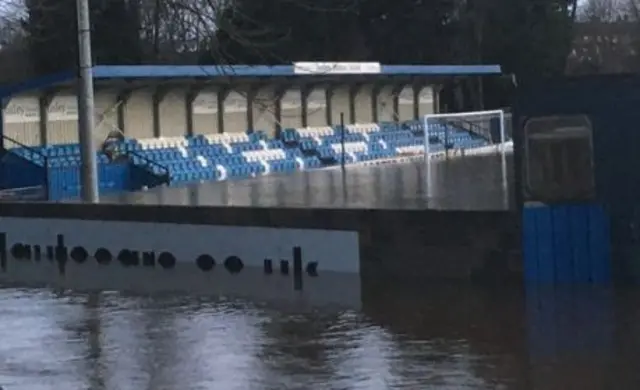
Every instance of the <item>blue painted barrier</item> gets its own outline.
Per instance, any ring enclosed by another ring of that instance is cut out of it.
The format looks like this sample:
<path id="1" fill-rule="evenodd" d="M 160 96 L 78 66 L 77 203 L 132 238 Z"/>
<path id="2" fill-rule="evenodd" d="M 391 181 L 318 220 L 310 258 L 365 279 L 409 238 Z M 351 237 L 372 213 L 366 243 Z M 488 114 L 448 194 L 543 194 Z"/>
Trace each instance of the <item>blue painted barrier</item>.
<path id="1" fill-rule="evenodd" d="M 536 205 L 525 205 L 522 216 L 523 254 L 525 280 L 532 283 L 551 284 L 581 283 L 608 284 L 612 282 L 610 239 L 610 228 L 607 214 L 602 206 L 595 204 L 569 205 Z"/>
<path id="2" fill-rule="evenodd" d="M 46 183 L 46 169 L 41 165 L 24 157 L 6 150 L 0 152 L 0 189 L 12 189 L 30 187 L 43 187 Z"/>
<path id="3" fill-rule="evenodd" d="M 76 198 L 80 196 L 81 182 L 80 177 L 81 175 L 80 166 L 75 164 L 69 164 L 65 165 L 53 165 L 48 168 L 49 188 L 49 200 L 59 200 L 72 198 Z M 131 180 L 130 165 L 127 161 L 120 163 L 102 163 L 98 164 L 99 185 L 100 192 L 104 194 L 109 193 L 127 191 L 131 189 Z"/>

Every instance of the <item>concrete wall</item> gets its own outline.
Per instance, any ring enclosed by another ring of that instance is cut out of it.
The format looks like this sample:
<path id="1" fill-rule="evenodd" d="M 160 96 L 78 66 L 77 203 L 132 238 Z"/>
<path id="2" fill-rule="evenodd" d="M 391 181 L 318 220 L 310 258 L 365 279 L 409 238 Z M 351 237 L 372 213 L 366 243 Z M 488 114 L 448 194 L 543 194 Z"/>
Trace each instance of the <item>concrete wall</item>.
<path id="1" fill-rule="evenodd" d="M 263 131 L 268 134 L 273 135 L 275 132 L 277 120 L 276 119 L 276 106 L 279 100 L 277 91 L 275 86 L 271 86 L 269 87 L 265 87 L 256 92 L 253 96 L 251 107 L 252 107 L 253 123 L 249 128 L 256 131 Z"/>
<path id="2" fill-rule="evenodd" d="M 1 211 L 1 217 L 39 218 L 143 222 L 230 226 L 275 227 L 295 229 L 313 229 L 351 231 L 358 233 L 360 264 L 360 272 L 363 281 L 415 280 L 426 281 L 430 279 L 498 282 L 519 281 L 521 273 L 520 259 L 516 248 L 519 248 L 518 219 L 515 213 L 505 212 L 436 211 L 432 210 L 369 210 L 347 209 L 213 207 L 155 206 L 5 203 Z"/>
<path id="3" fill-rule="evenodd" d="M 176 88 L 166 92 L 159 103 L 159 131 L 160 135 L 168 137 L 184 136 L 186 132 L 186 122 L 187 118 L 185 101 L 186 97 L 186 88 Z"/>
<path id="4" fill-rule="evenodd" d="M 319 126 L 325 126 L 328 124 L 327 119 L 328 115 L 327 111 L 328 107 L 327 102 L 327 86 L 321 85 L 320 86 L 316 86 L 308 92 L 307 100 L 305 108 L 306 110 L 306 117 L 307 121 L 306 125 L 310 127 Z M 300 124 L 304 126 L 304 123 Z"/>
<path id="5" fill-rule="evenodd" d="M 218 90 L 213 88 L 203 90 L 196 94 L 191 106 L 192 116 L 192 134 L 209 134 L 218 133 L 218 124 L 220 113 L 218 103 Z"/>
<path id="6" fill-rule="evenodd" d="M 129 137 L 136 138 L 150 138 L 154 136 L 153 123 L 153 114 L 152 99 L 153 91 L 150 89 L 141 89 L 131 93 L 126 102 L 122 102 L 124 109 L 124 129 L 120 129 Z"/>
<path id="7" fill-rule="evenodd" d="M 222 86 L 209 86 L 198 89 L 187 86 L 140 87 L 129 90 L 99 87 L 96 92 L 96 117 L 101 125 L 96 132 L 96 142 L 101 142 L 110 130 L 118 128 L 131 138 L 171 137 L 192 134 L 210 134 L 224 132 L 244 132 L 248 129 L 261 130 L 273 135 L 279 128 L 337 125 L 343 112 L 346 124 L 416 119 L 425 114 L 434 112 L 433 87 L 396 84 L 303 84 L 274 84 L 260 87 L 244 83 L 230 89 Z M 62 90 L 50 95 L 20 95 L 5 101 L 3 116 L 4 135 L 26 145 L 40 145 L 78 142 L 76 97 L 71 90 Z"/>
<path id="8" fill-rule="evenodd" d="M 350 92 L 350 88 L 347 86 L 336 86 L 331 88 L 329 92 L 330 96 L 331 118 L 331 125 L 335 125 L 340 123 L 340 117 L 341 113 L 344 114 L 344 119 L 346 123 L 351 123 L 350 107 L 351 109 Z"/>
<path id="9" fill-rule="evenodd" d="M 245 89 L 241 88 L 236 89 L 228 92 L 223 103 L 223 128 L 218 128 L 218 132 L 227 132 L 231 133 L 240 132 L 245 132 L 249 127 L 247 112 L 249 102 L 247 98 L 249 92 Z"/>
<path id="10" fill-rule="evenodd" d="M 355 114 L 349 120 L 349 122 L 358 123 L 372 123 L 374 120 L 372 106 L 372 97 L 374 86 L 375 85 L 369 84 L 367 85 L 363 85 L 352 91 L 352 99 L 354 99 L 354 104 Z"/>
<path id="11" fill-rule="evenodd" d="M 288 89 L 284 92 L 280 100 L 280 124 L 283 129 L 290 128 L 296 128 L 303 127 L 303 119 L 302 121 L 303 109 L 302 101 L 303 95 L 303 90 L 297 86 Z"/>
<path id="12" fill-rule="evenodd" d="M 394 106 L 394 100 L 396 95 L 394 89 L 394 85 L 387 85 L 389 86 L 384 86 L 379 89 L 377 96 L 375 108 L 375 116 L 374 121 L 379 122 L 391 122 L 396 120 L 399 116 Z"/>

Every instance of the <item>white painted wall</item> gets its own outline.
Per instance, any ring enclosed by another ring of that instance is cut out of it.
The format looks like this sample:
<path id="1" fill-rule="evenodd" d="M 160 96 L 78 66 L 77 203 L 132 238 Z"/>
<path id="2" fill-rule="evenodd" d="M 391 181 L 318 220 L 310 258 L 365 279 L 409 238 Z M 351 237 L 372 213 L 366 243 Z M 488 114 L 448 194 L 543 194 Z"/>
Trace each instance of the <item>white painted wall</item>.
<path id="1" fill-rule="evenodd" d="M 57 95 L 53 98 L 48 108 L 47 137 L 48 143 L 52 144 L 75 143 L 79 141 L 77 122 L 78 118 L 77 99 L 75 96 L 69 93 L 65 93 Z"/>
<path id="2" fill-rule="evenodd" d="M 246 265 L 262 267 L 264 258 L 278 259 L 291 257 L 291 247 L 302 246 L 307 261 L 318 261 L 321 265 L 321 269 L 339 272 L 359 273 L 359 257 L 358 236 L 356 232 L 345 231 L 288 229 L 277 228 L 243 227 L 127 222 L 10 218 L 0 217 L 0 229 L 6 233 L 9 244 L 20 242 L 43 246 L 55 244 L 56 234 L 64 235 L 70 247 L 81 245 L 91 253 L 103 246 L 115 252 L 123 247 L 142 251 L 171 252 L 182 262 L 193 262 L 200 254 L 209 254 L 218 259 L 233 255 L 242 258 Z"/>
<path id="3" fill-rule="evenodd" d="M 424 87 L 419 94 L 419 112 L 421 116 L 428 114 L 434 114 L 434 102 L 433 87 Z"/>
<path id="4" fill-rule="evenodd" d="M 373 89 L 373 85 L 363 85 L 358 91 L 355 97 L 355 110 L 356 112 L 355 123 L 369 123 L 373 122 L 372 97 Z"/>
<path id="5" fill-rule="evenodd" d="M 29 146 L 39 146 L 43 142 L 40 131 L 40 118 L 39 97 L 26 95 L 10 99 L 4 111 L 4 129 L 5 135 L 19 142 Z M 52 99 L 48 109 L 47 140 L 49 144 L 72 143 L 78 142 L 77 119 L 77 97 L 68 91 L 64 91 Z M 97 143 L 103 141 L 111 126 L 117 125 L 115 110 L 109 110 L 114 107 L 116 94 L 114 91 L 98 91 L 95 96 L 96 129 L 94 138 Z M 105 119 L 103 126 L 99 126 L 101 119 Z"/>
<path id="6" fill-rule="evenodd" d="M 379 90 L 376 102 L 378 117 L 378 121 L 383 122 L 390 122 L 395 120 L 394 105 L 394 101 L 393 86 L 385 86 Z"/>
<path id="7" fill-rule="evenodd" d="M 224 102 L 224 131 L 228 133 L 241 133 L 246 132 L 248 128 L 247 121 L 247 101 L 246 97 L 247 95 L 246 91 L 238 90 L 229 92 Z"/>
<path id="8" fill-rule="evenodd" d="M 39 99 L 34 96 L 17 96 L 10 100 L 3 112 L 4 128 L 4 134 L 12 139 L 28 146 L 37 146 L 41 145 L 39 104 Z M 5 146 L 10 147 L 16 146 L 9 143 Z"/>
<path id="9" fill-rule="evenodd" d="M 159 104 L 159 113 L 160 119 L 159 123 L 161 136 L 168 137 L 185 136 L 187 132 L 186 116 L 186 91 L 183 89 L 176 88 L 167 93 Z"/>
<path id="10" fill-rule="evenodd" d="M 299 87 L 294 87 L 287 90 L 283 95 L 280 101 L 281 107 L 281 125 L 283 129 L 290 128 L 297 128 L 302 127 L 302 110 L 301 91 Z"/>
<path id="11" fill-rule="evenodd" d="M 96 127 L 94 132 L 95 134 L 94 140 L 100 143 L 104 142 L 110 131 L 116 129 L 121 130 L 118 125 L 118 112 L 117 91 L 102 90 L 95 94 L 95 106 L 96 120 L 95 125 Z"/>
<path id="12" fill-rule="evenodd" d="M 349 124 L 350 117 L 349 88 L 340 86 L 336 87 L 332 90 L 331 103 L 331 109 L 332 119 L 333 125 L 338 125 L 340 122 L 340 114 L 344 112 L 345 123 Z"/>
<path id="13" fill-rule="evenodd" d="M 213 134 L 218 133 L 218 94 L 215 89 L 201 91 L 192 103 L 193 117 L 193 128 L 194 134 Z"/>
<path id="14" fill-rule="evenodd" d="M 43 142 L 40 132 L 39 99 L 34 95 L 21 95 L 11 99 L 4 110 L 4 130 L 6 135 L 24 144 L 37 146 Z M 60 92 L 53 100 L 49 108 L 47 139 L 50 144 L 78 142 L 76 97 L 71 90 Z M 134 91 L 124 106 L 125 134 L 134 138 L 152 138 L 153 134 L 152 89 L 142 88 Z M 180 136 L 186 133 L 186 90 L 177 87 L 165 96 L 160 106 L 160 133 L 165 136 Z M 195 134 L 210 134 L 218 132 L 218 117 L 223 114 L 218 112 L 217 91 L 213 89 L 206 89 L 197 96 L 193 104 L 193 128 Z M 245 132 L 247 128 L 247 91 L 240 86 L 235 90 L 230 92 L 224 101 L 225 132 Z M 261 103 L 253 107 L 254 127 L 272 133 L 275 128 L 275 106 L 273 89 L 265 88 L 258 96 Z M 300 88 L 292 87 L 282 97 L 282 124 L 284 128 L 302 126 Z M 308 126 L 325 126 L 327 105 L 325 86 L 316 86 L 308 97 Z M 346 121 L 349 122 L 349 87 L 339 86 L 333 89 L 331 110 L 334 124 L 338 124 L 340 113 L 344 112 Z M 355 105 L 357 122 L 366 123 L 372 121 L 371 98 L 372 86 L 363 86 L 356 97 Z M 381 121 L 393 120 L 393 105 L 390 87 L 384 87 L 380 93 L 378 100 L 378 114 Z M 413 93 L 411 87 L 405 87 L 399 95 L 399 120 L 413 120 Z M 116 104 L 117 90 L 99 90 L 96 94 L 96 116 L 100 116 Z M 419 106 L 420 115 L 433 112 L 433 92 L 431 86 L 421 90 Z M 116 110 L 109 113 L 108 127 L 117 126 Z M 99 129 L 100 134 L 96 134 L 96 142 L 102 142 L 109 129 Z"/>
<path id="15" fill-rule="evenodd" d="M 129 98 L 124 108 L 125 126 L 125 136 L 133 138 L 153 138 L 153 118 L 152 97 L 152 93 L 151 89 L 141 89 L 133 92 Z"/>
<path id="16" fill-rule="evenodd" d="M 327 126 L 327 115 L 326 87 L 318 86 L 309 93 L 307 100 L 307 122 L 309 127 L 323 126 Z"/>
<path id="17" fill-rule="evenodd" d="M 359 279 L 360 262 L 358 232 L 342 231 L 219 226 L 149 223 L 9 218 L 0 217 L 0 261 L 4 256 L 6 268 L 0 271 L 0 280 L 23 283 L 43 283 L 78 288 L 113 289 L 126 289 L 148 291 L 183 291 L 271 299 L 298 299 L 337 303 L 359 303 L 360 286 Z M 158 265 L 154 267 L 136 266 L 125 267 L 116 258 L 108 264 L 99 264 L 91 255 L 101 248 L 105 248 L 115 256 L 123 249 L 154 252 L 157 260 L 161 252 L 170 252 L 177 260 L 175 268 L 165 269 Z M 60 272 L 57 262 L 46 259 L 47 246 L 56 247 L 58 234 L 64 236 L 64 245 L 69 252 L 78 247 L 84 247 L 91 256 L 80 265 L 70 258 L 66 264 L 64 273 Z M 303 271 L 308 263 L 318 262 L 318 276 L 303 275 L 303 291 L 295 291 L 293 287 L 293 259 L 292 250 L 295 245 L 302 248 Z M 15 244 L 40 245 L 43 260 L 19 260 L 11 256 Z M 230 273 L 223 266 L 224 258 L 237 255 L 244 263 L 245 268 L 237 274 Z M 205 253 L 216 258 L 217 265 L 210 271 L 201 271 L 196 264 L 196 259 Z M 289 260 L 290 274 L 286 276 L 279 273 L 279 259 Z M 273 260 L 273 275 L 267 275 L 262 271 L 265 257 Z"/>
<path id="18" fill-rule="evenodd" d="M 414 94 L 412 86 L 405 86 L 400 92 L 398 96 L 398 115 L 400 120 L 404 121 L 416 119 L 414 116 Z"/>
<path id="19" fill-rule="evenodd" d="M 253 130 L 258 131 L 263 131 L 270 135 L 274 135 L 276 126 L 275 109 L 276 101 L 274 88 L 266 87 L 258 92 L 254 97 L 252 110 L 253 118 Z"/>

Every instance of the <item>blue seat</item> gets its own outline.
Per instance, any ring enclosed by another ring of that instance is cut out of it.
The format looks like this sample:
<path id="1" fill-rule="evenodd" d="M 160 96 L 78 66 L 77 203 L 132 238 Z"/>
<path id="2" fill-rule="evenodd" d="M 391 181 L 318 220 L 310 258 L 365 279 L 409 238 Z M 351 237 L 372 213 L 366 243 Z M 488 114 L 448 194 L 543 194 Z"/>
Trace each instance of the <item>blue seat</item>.
<path id="1" fill-rule="evenodd" d="M 366 142 L 367 150 L 348 154 L 345 158 L 347 163 L 393 157 L 397 148 L 424 145 L 425 130 L 420 120 L 400 123 L 387 122 L 378 124 L 380 130 L 363 134 L 361 129 L 351 128 L 344 131 L 336 126 L 330 134 L 302 137 L 297 129 L 285 128 L 274 138 L 261 131 L 247 132 L 249 141 L 232 143 L 230 149 L 220 142 L 212 142 L 202 135 L 187 137 L 185 149 L 173 147 L 142 149 L 142 143 L 132 139 L 126 139 L 117 147 L 124 152 L 132 152 L 130 159 L 132 164 L 146 167 L 156 173 L 163 174 L 168 170 L 173 181 L 216 180 L 220 177 L 214 166 L 219 164 L 227 168 L 229 178 L 249 177 L 265 173 L 265 163 L 272 172 L 288 173 L 300 169 L 315 169 L 338 163 L 341 156 L 331 146 L 339 144 L 344 137 L 345 142 Z M 468 149 L 490 144 L 484 138 L 449 124 L 431 123 L 426 133 L 432 152 L 442 150 L 446 141 L 449 147 Z M 30 148 L 17 149 L 13 151 L 29 160 L 43 164 L 47 155 L 48 165 L 79 171 L 80 159 L 80 148 L 78 144 L 65 144 L 36 148 L 37 154 Z M 285 151 L 282 159 L 268 162 L 255 160 L 273 158 L 275 154 L 253 155 L 250 162 L 243 156 L 248 152 L 262 150 L 266 148 L 278 154 L 277 149 Z M 115 188 L 124 183 L 125 177 L 110 178 L 101 186 L 108 190 Z M 102 167 L 101 174 L 110 175 L 107 165 L 109 161 L 106 155 L 98 153 L 97 158 Z M 60 178 L 72 179 L 67 173 L 61 174 Z M 150 164 L 145 159 L 153 160 L 157 165 Z M 207 160 L 208 164 L 201 163 L 202 158 Z"/>

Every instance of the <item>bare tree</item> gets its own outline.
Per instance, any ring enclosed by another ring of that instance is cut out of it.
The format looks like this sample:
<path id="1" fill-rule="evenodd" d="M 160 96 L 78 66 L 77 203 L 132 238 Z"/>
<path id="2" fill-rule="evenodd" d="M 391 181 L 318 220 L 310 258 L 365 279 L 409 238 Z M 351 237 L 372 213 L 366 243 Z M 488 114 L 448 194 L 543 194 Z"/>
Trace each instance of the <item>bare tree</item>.
<path id="1" fill-rule="evenodd" d="M 578 9 L 578 22 L 590 22 L 611 23 L 627 19 L 629 15 L 629 6 L 626 2 L 634 2 L 638 0 L 586 0 Z"/>
<path id="2" fill-rule="evenodd" d="M 25 32 L 22 25 L 25 15 L 24 4 L 18 0 L 5 0 L 0 3 L 0 82 L 12 82 L 24 79 L 31 74 L 31 68 L 29 58 Z"/>
<path id="3" fill-rule="evenodd" d="M 569 72 L 574 73 L 613 73 L 626 72 L 635 69 L 635 47 L 640 26 L 637 22 L 637 9 L 635 5 L 638 0 L 588 0 L 580 6 L 577 20 L 574 27 L 574 36 L 572 49 L 569 59 Z"/>

